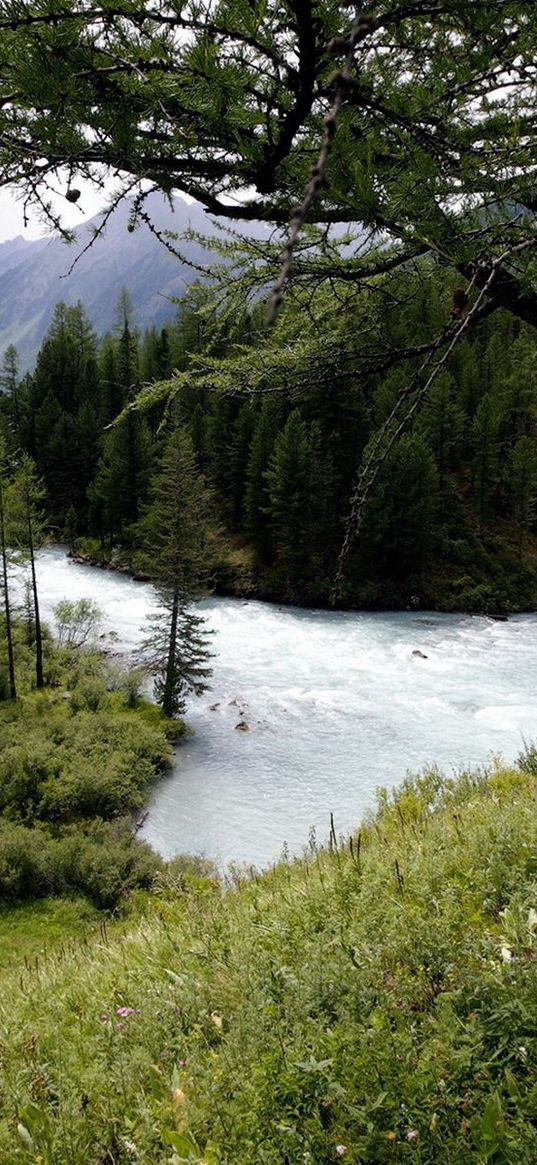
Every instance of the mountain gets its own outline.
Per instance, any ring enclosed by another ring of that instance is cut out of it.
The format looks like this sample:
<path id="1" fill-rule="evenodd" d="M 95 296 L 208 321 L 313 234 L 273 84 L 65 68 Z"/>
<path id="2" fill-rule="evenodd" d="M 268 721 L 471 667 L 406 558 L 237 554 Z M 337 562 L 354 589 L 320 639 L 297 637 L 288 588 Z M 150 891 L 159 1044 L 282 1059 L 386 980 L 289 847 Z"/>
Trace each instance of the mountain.
<path id="1" fill-rule="evenodd" d="M 91 233 L 100 220 L 100 215 L 92 218 L 78 228 L 75 242 L 70 247 L 58 236 L 28 241 L 21 236 L 0 244 L 0 356 L 10 343 L 17 347 L 22 372 L 31 369 L 58 300 L 71 304 L 82 301 L 98 334 L 106 332 L 113 325 L 115 305 L 121 288 L 127 285 L 133 305 L 135 325 L 142 329 L 153 324 L 160 325 L 176 311 L 170 297 L 181 298 L 187 286 L 198 274 L 190 267 L 171 255 L 143 222 L 133 233 L 127 229 L 131 204 L 125 200 L 111 217 L 105 231 L 79 259 L 70 274 L 69 268 L 91 238 Z M 190 227 L 207 235 L 215 235 L 217 228 L 200 205 L 176 198 L 172 207 L 156 193 L 147 201 L 146 208 L 158 231 L 180 232 Z M 194 242 L 181 243 L 181 248 L 189 262 L 207 262 L 207 251 Z M 268 233 L 267 228 L 259 227 L 257 232 Z"/>

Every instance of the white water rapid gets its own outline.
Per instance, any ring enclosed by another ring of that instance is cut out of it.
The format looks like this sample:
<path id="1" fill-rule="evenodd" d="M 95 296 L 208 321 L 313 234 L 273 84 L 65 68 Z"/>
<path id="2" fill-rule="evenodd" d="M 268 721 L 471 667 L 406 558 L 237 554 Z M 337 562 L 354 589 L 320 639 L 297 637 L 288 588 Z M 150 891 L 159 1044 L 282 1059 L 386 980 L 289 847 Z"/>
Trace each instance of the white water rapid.
<path id="1" fill-rule="evenodd" d="M 263 866 L 279 855 L 285 841 L 292 853 L 301 851 L 313 826 L 320 840 L 326 838 L 331 810 L 338 833 L 351 831 L 374 800 L 375 787 L 399 782 L 410 771 L 435 762 L 446 770 L 483 763 L 494 753 L 512 761 L 526 740 L 537 738 L 537 615 L 518 616 L 505 623 L 474 617 L 420 613 L 342 613 L 280 608 L 263 603 L 214 598 L 199 605 L 215 632 L 212 691 L 189 705 L 187 719 L 194 734 L 178 748 L 174 770 L 153 793 L 142 835 L 167 857 L 179 852 L 203 853 L 221 863 L 242 862 Z M 44 618 L 51 620 L 52 607 L 62 598 L 91 597 L 104 611 L 103 633 L 116 632 L 118 650 L 129 651 L 139 642 L 144 618 L 153 600 L 151 587 L 121 575 L 71 563 L 60 548 L 40 552 L 38 573 Z M 250 731 L 235 730 L 241 719 Z"/>

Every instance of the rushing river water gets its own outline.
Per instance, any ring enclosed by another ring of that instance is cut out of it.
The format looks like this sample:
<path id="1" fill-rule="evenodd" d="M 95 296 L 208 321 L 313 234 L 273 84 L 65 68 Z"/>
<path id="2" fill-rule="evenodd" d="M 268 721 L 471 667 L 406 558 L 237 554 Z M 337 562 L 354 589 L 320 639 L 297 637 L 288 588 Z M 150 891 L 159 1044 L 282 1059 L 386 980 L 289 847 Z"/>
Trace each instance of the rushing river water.
<path id="1" fill-rule="evenodd" d="M 537 616 L 520 616 L 501 624 L 484 618 L 422 613 L 338 613 L 280 608 L 259 602 L 214 598 L 199 604 L 215 634 L 212 691 L 189 705 L 187 718 L 194 734 L 178 748 L 175 769 L 154 792 L 143 834 L 165 856 L 180 852 L 202 853 L 224 864 L 233 861 L 265 865 L 280 853 L 285 841 L 293 853 L 305 846 L 311 826 L 325 839 L 332 810 L 338 832 L 349 832 L 374 800 L 376 786 L 397 784 L 407 772 L 435 762 L 447 770 L 485 762 L 492 752 L 513 760 L 525 739 L 537 738 Z M 154 601 L 151 587 L 120 575 L 72 563 L 55 547 L 39 555 L 39 581 L 44 615 L 50 619 L 53 606 L 62 598 L 91 597 L 104 611 L 103 634 L 116 633 L 118 650 L 129 651 L 139 642 L 144 618 Z M 241 719 L 249 724 L 249 732 L 235 731 Z"/>

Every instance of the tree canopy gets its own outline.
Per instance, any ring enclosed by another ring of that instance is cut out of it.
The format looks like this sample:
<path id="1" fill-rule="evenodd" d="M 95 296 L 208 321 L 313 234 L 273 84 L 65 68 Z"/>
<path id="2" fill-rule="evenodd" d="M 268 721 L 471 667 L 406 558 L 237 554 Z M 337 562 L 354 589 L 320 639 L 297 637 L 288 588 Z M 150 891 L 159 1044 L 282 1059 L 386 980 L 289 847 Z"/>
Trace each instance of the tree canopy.
<path id="1" fill-rule="evenodd" d="M 154 190 L 192 195 L 219 219 L 274 224 L 276 236 L 260 242 L 235 235 L 220 244 L 224 260 L 220 280 L 229 304 L 233 275 L 243 305 L 272 286 L 268 317 L 274 322 L 292 275 L 298 291 L 293 309 L 254 354 L 240 349 L 185 372 L 191 387 L 219 383 L 226 393 L 274 390 L 279 380 L 310 385 L 344 361 L 347 375 L 388 369 L 403 361 L 409 377 L 368 448 L 353 488 L 339 578 L 379 471 L 467 331 L 499 307 L 537 327 L 536 180 L 537 17 L 526 0 L 367 0 L 355 6 L 330 0 L 125 0 L 94 3 L 89 0 L 0 0 L 0 184 L 16 184 L 27 204 L 37 206 L 50 225 L 61 226 L 56 193 L 76 203 L 85 182 L 115 176 L 117 183 L 102 221 L 127 194 L 131 197 L 130 229 L 143 220 L 158 234 L 146 210 L 147 195 Z M 431 289 L 440 270 L 445 298 L 434 331 L 386 343 L 385 307 Z M 342 345 L 341 316 L 356 329 L 347 329 Z M 177 393 L 181 377 L 160 394 Z"/>
<path id="2" fill-rule="evenodd" d="M 487 299 L 537 324 L 537 303 L 530 250 L 534 243 L 537 20 L 526 0 L 368 0 L 357 7 L 328 0 L 170 0 L 74 0 L 4 0 L 0 5 L 0 183 L 14 183 L 53 221 L 52 189 L 76 202 L 82 178 L 101 182 L 104 172 L 115 174 L 137 198 L 132 217 L 143 211 L 143 195 L 150 187 L 190 194 L 218 216 L 286 225 L 293 214 L 295 227 L 305 217 L 320 224 L 353 223 L 383 242 L 321 261 L 316 254 L 296 265 L 296 271 L 359 282 L 430 252 L 487 291 Z"/>

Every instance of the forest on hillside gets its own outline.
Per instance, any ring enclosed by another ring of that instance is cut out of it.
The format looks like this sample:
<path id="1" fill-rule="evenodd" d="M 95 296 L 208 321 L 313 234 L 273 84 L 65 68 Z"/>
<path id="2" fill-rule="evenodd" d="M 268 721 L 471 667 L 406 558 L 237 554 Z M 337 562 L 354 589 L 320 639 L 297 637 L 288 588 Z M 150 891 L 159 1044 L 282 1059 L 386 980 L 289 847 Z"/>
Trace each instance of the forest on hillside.
<path id="1" fill-rule="evenodd" d="M 369 441 L 389 415 L 416 362 L 366 368 L 345 356 L 365 310 L 364 297 L 342 297 L 341 290 L 323 294 L 322 312 L 339 318 L 335 347 L 304 374 L 318 320 L 303 292 L 290 301 L 265 367 L 257 356 L 267 330 L 262 306 L 254 304 L 241 314 L 216 306 L 208 289 L 198 286 L 164 328 L 139 334 L 131 324 L 128 291 L 123 290 L 108 335 L 97 338 L 82 304 L 71 308 L 59 303 L 32 373 L 19 378 L 16 350 L 6 351 L 1 372 L 1 421 L 9 453 L 5 470 L 9 475 L 22 451 L 31 457 L 45 488 L 44 505 L 52 538 L 67 542 L 73 551 L 115 563 L 151 578 L 151 556 L 144 552 L 144 526 L 170 433 L 177 424 L 191 435 L 198 469 L 210 490 L 211 579 L 218 590 L 306 604 L 330 604 L 354 482 Z M 345 568 L 338 605 L 373 607 L 425 606 L 495 613 L 532 607 L 537 594 L 537 410 L 536 341 L 531 327 L 502 312 L 459 343 L 435 383 L 425 403 L 386 460 L 374 487 L 362 529 Z M 424 268 L 418 279 L 400 277 L 396 295 L 382 306 L 382 325 L 385 350 L 417 343 L 452 312 L 457 290 L 452 280 Z M 169 383 L 173 373 L 176 383 L 172 402 L 151 395 L 151 384 Z M 240 383 L 245 364 L 250 383 Z"/>

